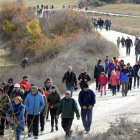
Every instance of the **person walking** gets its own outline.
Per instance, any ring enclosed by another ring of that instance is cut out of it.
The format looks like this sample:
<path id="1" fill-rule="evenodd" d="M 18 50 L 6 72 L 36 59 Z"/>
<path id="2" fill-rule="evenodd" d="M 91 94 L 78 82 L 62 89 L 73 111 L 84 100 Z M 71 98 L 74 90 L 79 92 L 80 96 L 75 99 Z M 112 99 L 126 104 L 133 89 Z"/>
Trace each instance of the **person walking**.
<path id="1" fill-rule="evenodd" d="M 58 131 L 58 120 L 56 118 L 56 112 L 59 105 L 61 99 L 60 96 L 59 92 L 56 86 L 54 86 L 56 85 L 52 86 L 52 92 L 50 95 L 49 93 L 48 102 L 50 104 L 50 108 L 51 120 L 51 132 L 54 132 L 54 120 L 55 122 L 55 130 Z"/>
<path id="2" fill-rule="evenodd" d="M 130 55 L 130 50 L 131 52 L 130 47 L 133 46 L 133 43 L 131 39 L 129 38 L 131 37 L 128 37 L 125 42 L 126 48 L 126 55 Z"/>
<path id="3" fill-rule="evenodd" d="M 70 91 L 66 91 L 65 96 L 61 101 L 57 110 L 56 115 L 56 119 L 59 119 L 59 115 L 62 114 L 61 116 L 62 120 L 62 127 L 64 130 L 66 134 L 66 137 L 70 137 L 71 136 L 73 131 L 71 129 L 72 124 L 74 117 L 74 112 L 76 113 L 77 119 L 78 120 L 80 119 L 80 115 L 79 110 L 77 105 L 77 101 L 76 103 L 75 99 L 71 98 L 71 93 Z"/>
<path id="4" fill-rule="evenodd" d="M 27 90 L 28 91 L 29 91 L 30 85 L 28 82 L 28 77 L 26 76 L 24 76 L 22 81 L 18 83 L 20 86 L 23 85 L 25 85 Z"/>
<path id="5" fill-rule="evenodd" d="M 104 20 L 100 18 L 98 21 L 100 31 L 102 31 L 103 30 Z"/>
<path id="6" fill-rule="evenodd" d="M 110 80 L 111 72 L 116 69 L 116 64 L 115 64 L 113 59 L 111 57 L 109 60 L 109 63 L 107 67 L 108 69 L 108 82 Z M 108 89 L 111 89 L 111 84 L 109 82 L 108 87 Z"/>
<path id="7" fill-rule="evenodd" d="M 134 46 L 135 48 L 135 55 L 136 53 L 136 47 L 140 40 L 138 37 L 138 35 L 136 35 L 135 38 Z M 136 59 L 136 61 L 137 61 L 137 60 Z"/>
<path id="8" fill-rule="evenodd" d="M 18 96 L 20 96 L 24 101 L 24 93 L 22 89 L 20 89 L 20 85 L 19 84 L 15 84 L 14 87 L 14 89 L 10 96 L 10 97 L 12 104 L 14 102 L 14 98 Z"/>
<path id="9" fill-rule="evenodd" d="M 118 65 L 118 61 L 119 62 L 117 58 L 115 57 L 113 57 L 113 58 L 115 65 Z"/>
<path id="10" fill-rule="evenodd" d="M 122 49 L 124 47 L 125 43 L 125 39 L 122 35 L 121 44 L 122 42 Z"/>
<path id="11" fill-rule="evenodd" d="M 131 74 L 130 70 L 127 68 L 125 64 L 124 63 L 123 68 L 120 73 L 119 80 L 119 84 L 121 81 L 122 89 L 122 96 L 127 96 L 128 90 L 129 77 Z"/>
<path id="12" fill-rule="evenodd" d="M 107 73 L 108 68 L 107 67 L 109 63 L 109 56 L 106 56 L 105 63 L 105 73 L 107 76 L 108 71 Z"/>
<path id="13" fill-rule="evenodd" d="M 115 71 L 118 78 L 119 78 L 121 69 L 120 70 L 120 65 L 116 65 L 116 67 Z M 120 90 L 120 84 L 118 82 L 117 88 L 117 92 L 121 91 Z"/>
<path id="14" fill-rule="evenodd" d="M 107 32 L 110 24 L 110 21 L 107 19 L 105 22 L 106 28 L 106 30 Z"/>
<path id="15" fill-rule="evenodd" d="M 120 37 L 118 37 L 117 42 L 118 49 L 120 47 L 120 43 L 121 43 Z"/>
<path id="16" fill-rule="evenodd" d="M 38 134 L 39 118 L 40 113 L 44 107 L 45 104 L 42 96 L 38 91 L 38 87 L 34 86 L 33 86 L 30 93 L 27 96 L 24 102 L 26 110 L 28 114 L 28 137 L 31 137 L 31 127 L 33 124 L 33 131 L 34 139 L 38 139 Z"/>
<path id="17" fill-rule="evenodd" d="M 129 69 L 131 73 L 131 75 L 129 75 L 129 81 L 128 86 L 128 90 L 131 90 L 132 88 L 132 80 L 134 76 L 134 71 L 129 62 L 127 65 L 128 70 Z"/>
<path id="18" fill-rule="evenodd" d="M 136 80 L 137 82 L 137 87 L 139 90 L 139 79 L 138 72 L 140 68 L 139 62 L 137 60 L 136 63 L 133 67 L 134 71 L 134 90 L 136 87 Z"/>
<path id="19" fill-rule="evenodd" d="M 44 132 L 45 118 L 46 117 L 47 109 L 47 100 L 43 89 L 41 88 L 39 88 L 38 92 L 43 96 L 44 102 L 45 103 L 44 107 L 41 112 L 40 115 L 40 120 L 41 132 L 41 136 Z"/>
<path id="20" fill-rule="evenodd" d="M 16 140 L 20 140 L 21 133 L 24 128 L 25 124 L 24 117 L 25 110 L 25 106 L 22 104 L 23 100 L 20 96 L 18 96 L 14 98 L 14 102 L 10 108 L 8 110 L 6 114 L 7 122 L 8 120 L 11 124 L 11 125 L 15 131 L 16 133 L 16 137 L 15 135 Z"/>
<path id="21" fill-rule="evenodd" d="M 104 71 L 104 65 L 103 67 L 102 62 L 100 58 L 98 61 L 98 63 L 99 64 L 95 65 L 94 72 L 94 77 L 96 80 L 96 91 L 97 89 L 100 93 L 100 86 L 99 81 L 99 77 L 102 71 L 103 73 Z"/>
<path id="22" fill-rule="evenodd" d="M 106 84 L 108 83 L 108 79 L 105 74 L 104 72 L 101 72 L 99 79 L 99 83 L 101 86 L 101 97 L 103 94 L 103 87 L 104 89 L 104 95 L 106 95 Z"/>
<path id="23" fill-rule="evenodd" d="M 0 136 L 3 137 L 4 135 L 5 121 L 6 121 L 5 117 L 6 119 L 6 113 L 10 107 L 11 106 L 11 102 L 9 96 L 5 93 L 4 92 L 4 91 L 1 87 L 0 90 L 0 117 L 1 115 L 0 120 L 0 125 L 1 123 L 0 128 Z M 8 126 L 8 123 L 7 124 Z"/>
<path id="24" fill-rule="evenodd" d="M 116 95 L 116 88 L 119 83 L 119 79 L 117 75 L 116 74 L 115 70 L 114 69 L 111 73 L 110 79 L 109 82 L 111 84 L 112 92 L 112 96 Z"/>
<path id="25" fill-rule="evenodd" d="M 139 42 L 137 44 L 135 49 L 137 50 L 135 50 L 136 56 L 136 61 L 138 61 L 138 57 L 140 53 L 140 39 Z M 140 56 L 139 59 L 140 61 Z"/>
<path id="26" fill-rule="evenodd" d="M 80 91 L 78 101 L 79 99 L 79 103 L 81 107 L 81 116 L 84 128 L 85 128 L 87 135 L 90 131 L 92 120 L 92 116 L 93 108 L 96 102 L 96 96 L 92 90 L 88 88 L 90 87 L 87 85 L 89 84 L 85 83 L 84 82 L 83 89 L 84 90 Z"/>
<path id="27" fill-rule="evenodd" d="M 72 67 L 70 66 L 69 65 L 68 70 L 64 75 L 62 79 L 63 86 L 65 83 L 66 85 L 66 90 L 70 91 L 71 93 L 71 98 L 73 94 L 73 88 L 77 88 L 77 79 L 76 74 L 72 71 Z"/>
<path id="28" fill-rule="evenodd" d="M 3 89 L 6 94 L 8 94 L 9 98 L 14 88 L 13 81 L 12 77 L 11 79 L 10 77 L 8 80 L 8 83 Z"/>
<path id="29" fill-rule="evenodd" d="M 78 80 L 80 81 L 79 85 L 80 84 L 81 89 L 83 89 L 83 84 L 85 83 L 89 83 L 87 82 L 92 80 L 91 79 L 87 72 L 86 71 L 87 68 L 85 68 L 81 70 L 81 74 L 79 75 Z"/>
<path id="30" fill-rule="evenodd" d="M 109 32 L 111 30 L 112 22 L 110 19 L 109 24 Z"/>

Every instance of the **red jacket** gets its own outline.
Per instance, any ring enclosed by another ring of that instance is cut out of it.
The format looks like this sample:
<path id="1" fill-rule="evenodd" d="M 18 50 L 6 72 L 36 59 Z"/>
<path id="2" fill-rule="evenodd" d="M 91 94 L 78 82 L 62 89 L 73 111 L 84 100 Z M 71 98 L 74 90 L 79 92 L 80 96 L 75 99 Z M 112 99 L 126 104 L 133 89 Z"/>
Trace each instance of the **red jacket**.
<path id="1" fill-rule="evenodd" d="M 108 79 L 105 75 L 104 77 L 99 76 L 99 84 L 103 84 L 101 85 L 106 84 L 108 83 Z"/>
<path id="2" fill-rule="evenodd" d="M 28 91 L 29 91 L 30 85 L 31 84 L 27 83 L 26 84 L 22 81 L 18 83 L 20 86 L 23 85 L 25 85 L 27 90 Z"/>
<path id="3" fill-rule="evenodd" d="M 119 81 L 119 79 L 117 75 L 111 75 L 110 78 L 109 83 L 113 86 L 114 86 L 118 85 Z"/>
<path id="4" fill-rule="evenodd" d="M 117 60 L 116 60 L 114 62 L 117 66 L 119 61 Z"/>
<path id="5" fill-rule="evenodd" d="M 45 92 L 45 95 L 48 100 L 49 93 Z"/>

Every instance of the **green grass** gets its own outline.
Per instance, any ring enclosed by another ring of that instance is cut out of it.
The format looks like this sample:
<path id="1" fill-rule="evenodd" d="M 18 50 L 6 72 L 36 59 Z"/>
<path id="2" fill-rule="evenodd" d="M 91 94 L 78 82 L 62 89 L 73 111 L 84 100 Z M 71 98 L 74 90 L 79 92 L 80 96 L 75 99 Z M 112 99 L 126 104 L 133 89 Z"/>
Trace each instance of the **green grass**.
<path id="1" fill-rule="evenodd" d="M 68 5 L 77 4 L 79 0 L 24 0 L 25 4 L 28 6 L 32 6 L 43 5 L 41 4 L 45 5 L 49 5 L 49 7 L 52 5 L 54 5 L 55 8 L 62 8 L 63 5 L 68 6 Z M 12 0 L 6 0 L 6 2 L 10 1 L 14 1 Z M 5 0 L 0 0 L 0 2 L 3 2 Z"/>
<path id="2" fill-rule="evenodd" d="M 128 4 L 109 4 L 111 5 L 107 5 L 100 7 L 95 8 L 92 10 L 106 12 L 119 13 L 123 14 L 136 15 L 140 15 L 140 5 Z"/>

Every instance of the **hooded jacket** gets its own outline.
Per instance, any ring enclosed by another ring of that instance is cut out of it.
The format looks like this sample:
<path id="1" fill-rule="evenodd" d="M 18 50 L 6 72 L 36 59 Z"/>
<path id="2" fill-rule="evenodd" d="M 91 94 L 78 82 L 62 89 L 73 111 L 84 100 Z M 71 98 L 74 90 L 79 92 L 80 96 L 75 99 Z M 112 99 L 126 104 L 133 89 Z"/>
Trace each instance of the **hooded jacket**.
<path id="1" fill-rule="evenodd" d="M 132 75 L 129 69 L 127 69 L 126 73 L 124 73 L 124 69 L 122 69 L 120 73 L 119 80 L 124 83 L 130 82 L 129 81 L 129 76 Z"/>
<path id="2" fill-rule="evenodd" d="M 28 114 L 33 115 L 39 115 L 42 110 L 43 109 L 45 104 L 44 101 L 44 100 L 41 94 L 39 93 L 35 94 L 35 95 L 31 93 L 33 92 L 30 92 L 27 96 L 24 102 L 25 107 Z"/>

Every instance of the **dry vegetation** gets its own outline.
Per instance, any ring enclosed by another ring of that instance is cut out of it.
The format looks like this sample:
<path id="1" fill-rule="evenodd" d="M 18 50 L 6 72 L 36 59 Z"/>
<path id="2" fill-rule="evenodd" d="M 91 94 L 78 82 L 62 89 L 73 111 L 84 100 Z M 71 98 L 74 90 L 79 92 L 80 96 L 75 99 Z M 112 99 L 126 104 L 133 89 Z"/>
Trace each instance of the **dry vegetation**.
<path id="1" fill-rule="evenodd" d="M 110 14 L 110 12 L 115 13 L 125 14 L 132 15 L 140 15 L 140 5 L 128 4 L 112 4 L 110 5 L 106 5 L 101 7 L 97 7 L 92 10 L 97 11 L 109 12 Z"/>
<path id="2" fill-rule="evenodd" d="M 73 137 L 68 140 L 139 140 L 140 136 L 140 123 L 136 121 L 134 122 L 131 121 L 126 118 L 119 118 L 118 120 L 117 118 L 115 123 L 111 123 L 110 125 L 110 129 L 107 130 L 109 131 L 102 133 L 97 133 L 91 132 L 91 135 L 85 135 L 85 132 L 82 131 L 78 132 L 75 133 L 75 136 L 71 136 Z"/>

